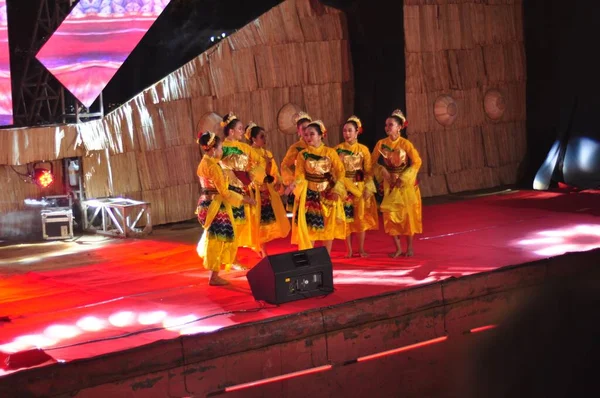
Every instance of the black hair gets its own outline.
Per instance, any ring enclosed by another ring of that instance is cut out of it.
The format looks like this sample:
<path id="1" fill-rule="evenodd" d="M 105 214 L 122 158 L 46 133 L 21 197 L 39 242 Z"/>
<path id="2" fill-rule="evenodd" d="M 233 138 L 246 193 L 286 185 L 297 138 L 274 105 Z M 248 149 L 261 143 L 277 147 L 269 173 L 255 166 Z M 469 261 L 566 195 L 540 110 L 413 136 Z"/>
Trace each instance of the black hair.
<path id="1" fill-rule="evenodd" d="M 394 120 L 395 120 L 400 127 L 400 134 L 402 137 L 407 139 L 408 138 L 404 124 L 405 122 L 399 117 L 395 115 L 392 115 L 388 117 Z"/>
<path id="2" fill-rule="evenodd" d="M 393 115 L 389 117 L 393 119 L 401 126 L 401 129 L 405 128 L 404 127 L 404 121 L 399 117 L 395 115 Z"/>
<path id="3" fill-rule="evenodd" d="M 231 131 L 236 125 L 239 121 L 239 119 L 235 118 L 234 118 L 230 121 L 224 127 L 223 131 L 225 138 L 229 136 L 230 129 Z M 223 117 L 223 122 L 227 122 L 231 114 L 229 113 Z"/>
<path id="4" fill-rule="evenodd" d="M 253 143 L 254 141 L 254 140 L 261 131 L 265 131 L 265 129 L 263 127 L 259 126 L 254 126 L 250 131 L 250 142 Z"/>
<path id="5" fill-rule="evenodd" d="M 300 118 L 297 122 L 297 128 L 301 126 L 300 125 L 304 123 L 304 122 L 308 122 L 310 123 L 311 121 L 312 120 L 306 117 L 302 117 L 304 118 Z"/>
<path id="6" fill-rule="evenodd" d="M 345 124 L 352 124 L 358 132 L 358 130 L 359 128 L 357 123 L 353 120 L 349 120 L 344 123 Z"/>
<path id="7" fill-rule="evenodd" d="M 320 136 L 323 136 L 323 132 L 324 133 L 321 129 L 321 125 L 320 127 L 319 123 L 312 122 L 307 126 L 307 130 L 310 127 L 314 127 L 316 129 Z"/>
<path id="8" fill-rule="evenodd" d="M 212 134 L 212 133 L 207 131 L 207 132 L 202 133 L 199 139 L 199 143 L 201 147 L 204 151 L 209 150 L 214 147 L 218 146 L 221 140 L 221 138 L 220 137 L 215 135 L 214 137 L 214 141 L 210 148 L 207 148 L 208 143 L 211 138 Z"/>

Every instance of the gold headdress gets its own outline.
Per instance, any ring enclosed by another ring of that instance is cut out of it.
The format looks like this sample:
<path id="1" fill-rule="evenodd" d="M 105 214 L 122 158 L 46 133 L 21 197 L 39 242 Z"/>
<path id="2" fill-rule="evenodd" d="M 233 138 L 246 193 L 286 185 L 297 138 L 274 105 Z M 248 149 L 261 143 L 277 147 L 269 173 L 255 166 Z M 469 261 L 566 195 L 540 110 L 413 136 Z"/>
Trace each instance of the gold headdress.
<path id="1" fill-rule="evenodd" d="M 251 141 L 251 132 L 253 128 L 258 126 L 258 125 L 251 121 L 249 125 L 246 128 L 244 136 L 248 141 Z"/>
<path id="2" fill-rule="evenodd" d="M 223 127 L 227 126 L 230 123 L 234 120 L 239 118 L 232 112 L 229 112 L 228 115 L 227 119 L 226 119 L 220 123 L 220 126 Z"/>
<path id="3" fill-rule="evenodd" d="M 294 115 L 294 123 L 296 123 L 297 124 L 299 120 L 303 119 L 307 119 L 310 123 L 312 120 L 311 116 L 307 113 L 303 111 L 300 111 Z"/>
<path id="4" fill-rule="evenodd" d="M 313 120 L 315 121 L 311 121 L 309 125 L 318 125 L 322 133 L 322 137 L 326 137 L 327 133 L 327 130 L 325 126 L 321 120 Z"/>
<path id="5" fill-rule="evenodd" d="M 200 137 L 204 134 L 208 134 L 211 136 L 210 137 L 206 145 L 201 145 L 201 147 L 204 152 L 208 151 L 214 147 L 216 134 L 213 133 L 209 131 L 205 131 L 207 132 L 200 132 L 197 140 L 196 141 L 198 144 L 200 141 Z"/>
<path id="6" fill-rule="evenodd" d="M 395 116 L 402 120 L 402 128 L 405 128 L 408 124 L 408 123 L 405 116 L 401 110 L 399 109 L 397 109 L 392 112 L 391 116 Z"/>
<path id="7" fill-rule="evenodd" d="M 357 127 L 358 134 L 360 134 L 363 132 L 362 123 L 360 119 L 357 116 L 353 115 L 349 117 L 346 122 L 348 122 L 352 121 L 352 122 L 356 123 Z"/>

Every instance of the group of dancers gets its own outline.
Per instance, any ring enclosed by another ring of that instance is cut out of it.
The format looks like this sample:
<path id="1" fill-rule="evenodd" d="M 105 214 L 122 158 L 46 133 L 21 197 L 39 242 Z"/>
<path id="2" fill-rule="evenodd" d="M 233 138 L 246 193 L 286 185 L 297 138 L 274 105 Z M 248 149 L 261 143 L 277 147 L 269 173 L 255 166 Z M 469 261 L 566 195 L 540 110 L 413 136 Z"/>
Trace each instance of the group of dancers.
<path id="1" fill-rule="evenodd" d="M 400 135 L 407 125 L 406 117 L 398 108 L 386 119 L 385 126 L 387 137 L 378 141 L 372 153 L 356 140 L 363 130 L 361 120 L 354 115 L 348 118 L 343 127 L 343 142 L 333 148 L 323 144 L 328 132 L 322 121 L 313 119 L 304 111 L 295 115 L 298 141 L 289 148 L 279 169 L 271 151 L 266 148 L 267 140 L 265 129 L 251 122 L 247 127 L 231 112 L 223 117 L 222 125 L 224 139 L 209 131 L 199 133 L 198 139 L 203 155 L 197 170 L 201 189 L 196 212 L 204 231 L 198 245 L 198 254 L 203 259 L 204 267 L 211 272 L 209 284 L 218 286 L 229 284 L 218 273 L 223 270 L 246 269 L 237 259 L 238 246 L 251 248 L 264 257 L 268 255 L 265 244 L 275 239 L 288 237 L 291 229 L 291 242 L 301 250 L 312 248 L 316 242 L 321 242 L 330 254 L 333 239 L 346 240 L 347 257 L 353 257 L 352 236 L 358 235 L 358 256 L 368 257 L 365 248 L 365 232 L 379 229 L 379 213 L 381 212 L 385 232 L 393 237 L 395 250 L 390 257 L 413 256 L 413 235 L 422 232 L 421 197 L 416 177 L 422 162 L 419 154 L 410 141 Z M 401 236 L 406 236 L 406 251 L 402 249 Z M 291 223 L 286 215 L 289 211 L 293 215 Z M 377 202 L 377 193 L 382 199 Z"/>

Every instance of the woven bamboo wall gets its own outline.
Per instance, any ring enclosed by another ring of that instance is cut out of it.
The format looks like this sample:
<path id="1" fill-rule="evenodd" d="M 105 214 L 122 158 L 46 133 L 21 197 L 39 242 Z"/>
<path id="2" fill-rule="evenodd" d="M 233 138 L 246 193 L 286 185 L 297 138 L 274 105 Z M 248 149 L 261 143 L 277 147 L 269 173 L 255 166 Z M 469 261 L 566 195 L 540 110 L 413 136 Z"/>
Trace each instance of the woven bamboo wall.
<path id="1" fill-rule="evenodd" d="M 288 0 L 263 15 L 109 114 L 102 120 L 57 128 L 0 131 L 0 164 L 16 165 L 42 159 L 50 160 L 70 156 L 83 156 L 83 170 L 85 189 L 88 198 L 120 195 L 151 202 L 153 224 L 164 224 L 193 218 L 198 194 L 198 185 L 195 173 L 200 157 L 195 139 L 199 123 L 204 115 L 214 113 L 221 115 L 233 110 L 245 124 L 252 120 L 267 129 L 269 146 L 279 162 L 286 150 L 298 137 L 294 134 L 284 134 L 278 130 L 277 118 L 279 110 L 289 103 L 306 110 L 314 117 L 322 119 L 331 133 L 326 140 L 330 146 L 340 142 L 342 123 L 353 110 L 353 89 L 351 65 L 344 14 L 312 0 Z M 27 197 L 43 196 L 40 192 L 32 192 L 28 190 L 0 191 L 0 209 L 13 210 Z M 0 167 L 0 177 L 13 187 L 12 170 Z"/>
<path id="2" fill-rule="evenodd" d="M 404 12 L 407 116 L 409 120 L 408 135 L 423 157 L 423 166 L 419 177 L 424 197 L 493 187 L 516 182 L 519 168 L 524 159 L 526 151 L 525 106 L 525 89 L 526 79 L 521 0 L 435 0 L 404 0 Z"/>

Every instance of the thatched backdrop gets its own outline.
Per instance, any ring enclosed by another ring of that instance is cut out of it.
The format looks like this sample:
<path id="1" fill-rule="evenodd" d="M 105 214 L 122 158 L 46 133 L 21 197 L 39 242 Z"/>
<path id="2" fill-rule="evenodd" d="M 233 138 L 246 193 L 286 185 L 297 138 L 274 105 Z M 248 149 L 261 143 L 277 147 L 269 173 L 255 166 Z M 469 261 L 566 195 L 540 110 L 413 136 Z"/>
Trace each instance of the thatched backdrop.
<path id="1" fill-rule="evenodd" d="M 199 187 L 194 173 L 200 158 L 196 141 L 197 128 L 211 113 L 221 115 L 233 110 L 245 124 L 251 120 L 267 128 L 269 146 L 279 162 L 297 136 L 278 132 L 277 117 L 280 109 L 289 102 L 323 120 L 331 133 L 326 140 L 329 145 L 338 144 L 342 124 L 353 108 L 353 82 L 344 15 L 339 11 L 309 0 L 287 0 L 137 96 L 101 120 L 70 126 L 0 131 L 0 165 L 21 165 L 41 159 L 50 160 L 73 156 L 83 156 L 83 171 L 87 198 L 121 195 L 150 202 L 154 225 L 193 219 Z M 24 199 L 48 195 L 31 184 L 20 182 L 9 166 L 0 166 L 0 181 L 6 189 L 0 190 L 0 211 L 22 209 Z"/>
<path id="2" fill-rule="evenodd" d="M 494 187 L 515 182 L 526 152 L 526 128 L 525 89 L 526 79 L 522 8 L 522 0 L 435 0 L 404 0 L 404 12 L 407 116 L 409 120 L 408 135 L 422 155 L 423 163 L 420 178 L 423 195 L 428 196 Z M 445 110 L 446 97 L 451 97 L 455 105 Z M 497 101 L 494 90 L 500 93 L 503 100 Z M 488 113 L 483 105 L 487 94 Z M 434 104 L 441 97 L 437 110 Z"/>
<path id="3" fill-rule="evenodd" d="M 285 134 L 278 129 L 278 113 L 285 105 L 292 104 L 323 120 L 331 133 L 326 142 L 332 146 L 339 142 L 342 122 L 353 112 L 354 94 L 346 22 L 343 13 L 310 0 L 288 0 L 271 10 L 100 120 L 77 125 L 0 131 L 0 213 L 24 209 L 24 199 L 61 193 L 60 184 L 45 192 L 21 179 L 8 164 L 21 171 L 29 161 L 55 160 L 82 155 L 85 190 L 88 198 L 120 195 L 151 202 L 154 225 L 193 219 L 198 189 L 195 172 L 200 157 L 195 140 L 198 126 L 215 124 L 217 116 L 233 111 L 246 123 L 252 120 L 265 127 L 269 135 L 268 142 L 278 161 L 296 138 L 295 134 Z M 519 0 L 474 1 L 426 0 L 406 0 L 404 4 L 407 115 L 410 122 L 408 134 L 425 160 L 420 176 L 423 196 L 431 196 L 514 183 L 525 154 L 525 65 L 521 4 Z"/>

